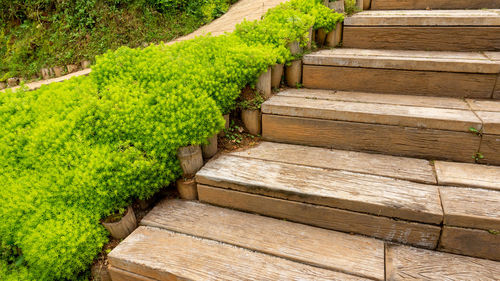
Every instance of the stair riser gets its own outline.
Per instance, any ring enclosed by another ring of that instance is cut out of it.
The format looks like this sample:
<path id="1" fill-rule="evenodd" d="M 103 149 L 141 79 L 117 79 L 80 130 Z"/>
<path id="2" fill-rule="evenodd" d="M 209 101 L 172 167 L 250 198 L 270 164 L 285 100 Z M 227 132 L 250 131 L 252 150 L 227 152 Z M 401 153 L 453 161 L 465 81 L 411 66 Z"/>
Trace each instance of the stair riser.
<path id="1" fill-rule="evenodd" d="M 491 9 L 500 7 L 500 0 L 402 0 L 371 0 L 371 9 L 374 10 L 420 10 L 429 8 L 432 9 L 476 9 L 489 8 Z"/>
<path id="2" fill-rule="evenodd" d="M 440 130 L 423 129 L 384 125 L 304 118 L 263 114 L 263 135 L 264 139 L 272 141 L 340 149 L 362 151 L 375 152 L 392 155 L 406 156 L 436 160 L 441 159 L 463 162 L 474 162 L 473 156 L 478 152 L 481 138 L 471 133 Z"/>
<path id="3" fill-rule="evenodd" d="M 200 201 L 216 205 L 264 215 L 310 225 L 344 232 L 361 234 L 385 240 L 431 249 L 435 248 L 439 239 L 440 227 L 432 225 L 409 222 L 402 220 L 394 220 L 389 218 L 348 211 L 305 203 L 263 196 L 219 188 L 198 184 L 198 190 Z"/>
<path id="4" fill-rule="evenodd" d="M 306 88 L 321 89 L 330 89 L 337 90 L 395 94 L 404 95 L 411 95 L 468 98 L 479 98 L 488 99 L 493 97 L 499 99 L 500 95 L 496 93 L 498 89 L 494 90 L 498 78 L 498 74 L 457 73 L 451 72 L 423 71 L 412 71 L 406 70 L 331 66 L 303 65 L 303 84 Z"/>
<path id="5" fill-rule="evenodd" d="M 372 49 L 388 49 L 442 51 L 496 51 L 500 50 L 500 27 L 421 27 L 399 26 L 388 27 L 376 26 L 367 27 L 357 26 L 344 26 L 343 46 L 349 48 Z M 473 44 L 467 43 L 472 41 Z"/>
<path id="6" fill-rule="evenodd" d="M 500 261 L 500 239 L 499 235 L 495 235 L 488 232 L 489 231 L 465 228 L 444 226 L 439 245 L 439 249 L 442 251 L 470 256 L 495 260 Z"/>

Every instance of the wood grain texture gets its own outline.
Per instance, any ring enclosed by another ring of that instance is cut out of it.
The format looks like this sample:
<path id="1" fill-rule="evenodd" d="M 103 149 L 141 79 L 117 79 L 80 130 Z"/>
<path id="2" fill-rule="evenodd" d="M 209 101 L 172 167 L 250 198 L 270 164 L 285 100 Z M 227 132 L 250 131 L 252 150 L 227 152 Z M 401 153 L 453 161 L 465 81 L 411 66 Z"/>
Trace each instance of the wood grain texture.
<path id="1" fill-rule="evenodd" d="M 470 110 L 463 110 L 388 104 L 364 102 L 334 101 L 328 99 L 304 97 L 294 97 L 278 94 L 262 104 L 262 112 L 266 114 L 271 114 L 287 116 L 333 120 L 377 124 L 446 130 L 455 131 L 470 132 L 469 128 L 474 128 L 479 131 L 482 127 L 481 120 Z M 487 124 L 490 131 L 496 131 L 497 121 L 491 113 L 484 113 L 485 117 L 491 117 L 488 119 L 484 118 L 483 120 L 491 120 Z"/>
<path id="2" fill-rule="evenodd" d="M 350 233 L 355 233 L 365 235 L 399 243 L 408 244 L 431 249 L 434 249 L 437 245 L 441 228 L 437 226 L 408 222 L 400 220 L 395 220 L 383 217 L 370 215 L 314 205 L 245 193 L 207 186 L 199 184 L 198 189 L 201 201 L 220 206 L 232 208 L 296 222 L 340 231 Z"/>
<path id="3" fill-rule="evenodd" d="M 476 9 L 489 8 L 494 9 L 500 7 L 500 0 L 372 0 L 371 7 L 372 10 L 394 10 L 415 9 L 424 10 L 429 8 L 432 9 Z"/>
<path id="4" fill-rule="evenodd" d="M 472 110 L 475 111 L 483 111 L 500 112 L 500 101 L 492 100 L 482 100 L 466 99 L 466 101 L 469 105 Z"/>
<path id="5" fill-rule="evenodd" d="M 493 229 L 500 230 L 500 192 L 492 190 L 465 188 L 451 187 L 439 187 L 444 214 L 444 224 L 450 226 L 457 226 L 471 228 L 488 230 Z"/>
<path id="6" fill-rule="evenodd" d="M 322 50 L 304 55 L 303 60 L 304 64 L 309 65 L 333 66 L 352 67 L 373 68 L 428 71 L 495 74 L 500 73 L 500 60 L 495 59 L 497 52 L 486 52 L 482 53 L 474 52 L 456 52 L 395 50 L 370 49 L 335 48 L 335 49 Z"/>
<path id="7" fill-rule="evenodd" d="M 489 10 L 485 9 L 477 10 L 466 10 L 458 9 L 456 10 L 403 10 L 381 11 L 373 10 L 360 12 L 346 18 L 344 22 L 345 26 L 399 26 L 403 27 L 410 26 L 423 26 L 432 27 L 455 26 L 480 27 L 487 26 L 500 26 L 500 15 L 497 10 Z"/>
<path id="8" fill-rule="evenodd" d="M 342 67 L 307 65 L 303 65 L 303 83 L 306 88 L 313 88 L 328 89 L 350 91 L 360 91 L 406 95 L 451 97 L 460 98 L 466 97 L 475 98 L 490 98 L 495 84 L 496 74 L 475 74 L 425 71 L 414 71 L 385 69 Z"/>
<path id="9" fill-rule="evenodd" d="M 347 48 L 378 49 L 426 50 L 431 51 L 465 51 L 469 52 L 478 51 L 500 51 L 500 27 L 430 27 L 400 26 L 396 27 L 384 26 L 344 26 L 343 46 Z"/>
<path id="10" fill-rule="evenodd" d="M 480 151 L 484 158 L 479 160 L 481 164 L 482 163 L 494 165 L 500 165 L 500 135 L 483 135 L 482 138 Z"/>
<path id="11" fill-rule="evenodd" d="M 436 179 L 434 175 L 432 167 L 428 161 L 420 159 L 398 157 L 379 154 L 371 154 L 359 152 L 338 150 L 268 142 L 261 142 L 259 145 L 243 151 L 232 152 L 231 155 L 293 164 L 322 168 L 348 171 L 383 176 L 412 181 L 431 184 L 436 184 Z"/>
<path id="12" fill-rule="evenodd" d="M 409 247 L 396 245 L 386 245 L 386 280 L 468 280 L 497 280 L 500 275 L 500 268 L 499 263 L 492 261 L 473 258 Z"/>
<path id="13" fill-rule="evenodd" d="M 500 75 L 498 75 L 495 88 L 494 87 L 492 98 L 495 99 L 500 99 Z"/>
<path id="14" fill-rule="evenodd" d="M 434 163 L 437 179 L 439 185 L 474 187 L 496 190 L 500 191 L 500 167 L 475 164 L 450 162 L 436 161 Z"/>
<path id="15" fill-rule="evenodd" d="M 356 102 L 393 105 L 411 106 L 418 107 L 425 107 L 451 109 L 466 110 L 470 110 L 468 103 L 463 100 L 458 98 L 414 96 L 406 95 L 399 95 L 383 94 L 359 92 L 339 91 L 332 90 L 314 89 L 300 88 L 302 89 L 286 89 L 279 92 L 279 95 L 292 97 L 317 98 L 326 100 Z M 490 101 L 495 104 L 487 108 L 497 107 L 500 112 L 500 102 Z M 475 103 L 483 102 L 484 100 L 469 100 Z"/>
<path id="16" fill-rule="evenodd" d="M 351 235 L 251 214 L 236 211 L 190 201 L 174 200 L 164 200 L 158 205 L 142 220 L 141 224 L 170 230 L 226 243 L 256 251 L 323 268 L 378 280 L 384 280 L 384 245 L 382 241 L 359 236 Z"/>
<path id="17" fill-rule="evenodd" d="M 433 159 L 451 160 L 463 162 L 473 162 L 473 157 L 479 148 L 480 137 L 469 133 L 399 127 L 394 126 L 367 124 L 350 122 L 289 117 L 263 114 L 263 136 L 265 140 L 272 141 L 340 149 L 373 152 L 395 155 Z"/>
<path id="18" fill-rule="evenodd" d="M 198 238 L 151 227 L 141 226 L 114 249 L 108 256 L 111 266 L 143 276 L 160 280 L 208 280 L 346 280 L 362 280 L 362 278 L 310 266 L 237 247 L 215 241 Z"/>
<path id="19" fill-rule="evenodd" d="M 421 184 L 384 177 L 368 175 L 336 170 L 332 170 L 254 159 L 223 155 L 214 161 L 210 161 L 197 173 L 196 178 L 197 183 L 289 200 L 320 205 L 354 211 L 419 222 L 439 224 L 442 220 L 442 211 L 437 186 Z"/>
<path id="20" fill-rule="evenodd" d="M 481 120 L 483 124 L 483 128 L 482 131 L 484 134 L 499 135 L 500 135 L 500 111 L 495 112 L 491 111 L 475 111 L 475 113 Z"/>
<path id="21" fill-rule="evenodd" d="M 108 270 L 112 281 L 157 281 L 154 279 L 146 277 L 133 273 L 120 269 L 113 267 L 109 267 Z M 171 279 L 173 281 L 177 279 Z"/>
<path id="22" fill-rule="evenodd" d="M 452 253 L 500 261 L 500 235 L 491 233 L 485 230 L 468 229 L 457 227 L 444 226 L 440 240 L 439 247 L 440 250 Z M 496 268 L 500 269 L 500 264 L 497 264 Z M 500 276 L 500 272 L 498 272 L 496 277 Z"/>

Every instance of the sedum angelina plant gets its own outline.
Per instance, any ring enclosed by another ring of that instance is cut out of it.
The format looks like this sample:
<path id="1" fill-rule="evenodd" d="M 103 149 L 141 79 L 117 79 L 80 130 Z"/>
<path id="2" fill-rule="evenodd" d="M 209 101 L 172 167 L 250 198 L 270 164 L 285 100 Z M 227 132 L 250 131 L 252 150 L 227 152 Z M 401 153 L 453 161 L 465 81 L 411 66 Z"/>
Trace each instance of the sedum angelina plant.
<path id="1" fill-rule="evenodd" d="M 223 113 L 227 113 L 234 108 L 242 88 L 255 82 L 258 76 L 270 66 L 293 59 L 287 48 L 288 43 L 298 40 L 304 41 L 310 26 L 326 28 L 340 17 L 333 13 L 313 12 L 324 8 L 316 0 L 293 0 L 269 11 L 261 21 L 240 23 L 233 33 L 216 37 L 206 36 L 170 45 L 162 44 L 141 49 L 122 48 L 99 57 L 90 75 L 43 87 L 35 91 L 8 91 L 0 96 L 0 180 L 0 280 L 73 280 L 85 277 L 81 273 L 86 271 L 107 240 L 107 233 L 99 223 L 101 219 L 119 208 L 125 207 L 136 198 L 147 198 L 180 176 L 181 171 L 176 155 L 179 147 L 191 144 L 200 144 L 224 127 Z"/>

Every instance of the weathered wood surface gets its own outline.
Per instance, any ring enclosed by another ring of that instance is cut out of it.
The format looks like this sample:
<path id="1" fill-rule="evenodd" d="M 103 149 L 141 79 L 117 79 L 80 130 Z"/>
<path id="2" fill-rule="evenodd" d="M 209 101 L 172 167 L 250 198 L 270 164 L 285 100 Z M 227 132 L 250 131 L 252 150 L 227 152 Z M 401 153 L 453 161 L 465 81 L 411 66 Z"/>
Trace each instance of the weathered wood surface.
<path id="1" fill-rule="evenodd" d="M 500 62 L 492 57 L 482 53 L 464 52 L 448 52 L 426 51 L 386 50 L 355 49 L 343 48 L 336 48 L 338 49 L 323 50 L 305 55 L 303 59 L 304 64 L 310 65 L 374 68 L 429 71 L 457 72 L 474 73 L 497 74 L 500 72 Z"/>
<path id="2" fill-rule="evenodd" d="M 439 161 L 435 161 L 434 164 L 439 185 L 474 187 L 496 190 L 500 191 L 500 167 L 475 164 L 450 162 Z"/>
<path id="3" fill-rule="evenodd" d="M 228 155 L 223 155 L 214 161 L 210 161 L 196 174 L 196 183 L 215 186 L 289 200 L 321 205 L 394 218 L 399 218 L 419 222 L 439 224 L 442 220 L 442 211 L 437 186 L 421 184 L 384 177 L 349 172 L 345 171 L 324 169 L 248 158 L 244 159 Z"/>
<path id="4" fill-rule="evenodd" d="M 311 265 L 377 280 L 384 280 L 384 243 L 378 240 L 336 232 L 295 223 L 260 216 L 194 202 L 178 200 L 165 200 L 158 205 L 142 220 L 141 224 L 165 229 L 222 242 L 264 253 Z"/>
<path id="5" fill-rule="evenodd" d="M 496 85 L 493 91 L 492 98 L 495 99 L 500 99 L 500 75 L 498 75 Z"/>
<path id="6" fill-rule="evenodd" d="M 474 111 L 481 120 L 483 124 L 483 128 L 482 132 L 485 134 L 500 135 L 500 111 L 495 112 L 491 111 Z"/>
<path id="7" fill-rule="evenodd" d="M 461 98 L 465 97 L 474 98 L 490 98 L 497 79 L 496 74 L 482 74 L 422 71 L 414 71 L 390 69 L 363 68 L 357 67 L 342 67 L 310 65 L 303 65 L 303 85 L 308 88 L 332 89 L 336 90 L 353 91 L 359 91 L 405 95 L 428 96 L 452 97 Z"/>
<path id="8" fill-rule="evenodd" d="M 497 280 L 500 275 L 500 264 L 497 262 L 432 251 L 404 246 L 394 245 L 386 245 L 386 280 L 458 280 Z"/>
<path id="9" fill-rule="evenodd" d="M 280 116 L 263 114 L 263 136 L 265 140 L 340 149 L 382 153 L 387 154 L 433 159 L 451 160 L 463 162 L 473 162 L 473 157 L 476 153 L 479 146 L 480 137 L 470 133 L 425 129 L 409 128 L 394 126 L 314 119 Z"/>
<path id="10" fill-rule="evenodd" d="M 500 101 L 490 100 L 482 100 L 466 99 L 466 101 L 469 105 L 472 110 L 477 111 L 485 111 L 500 112 Z"/>
<path id="11" fill-rule="evenodd" d="M 466 188 L 452 187 L 439 187 L 444 214 L 444 224 L 450 226 L 456 226 L 488 230 L 493 229 L 500 230 L 500 192 L 492 190 Z"/>
<path id="12" fill-rule="evenodd" d="M 112 281 L 157 281 L 154 279 L 150 278 L 140 275 L 133 273 L 120 269 L 113 267 L 109 267 L 108 271 L 109 271 Z M 180 281 L 180 279 L 176 279 L 178 280 Z"/>
<path id="13" fill-rule="evenodd" d="M 407 50 L 451 51 L 458 51 L 469 52 L 490 50 L 491 51 L 496 51 L 500 50 L 500 27 L 496 26 L 492 27 L 456 27 L 452 26 L 448 27 L 414 26 L 344 26 L 343 46 L 347 48 L 374 49 L 383 49 L 394 50 L 398 49 Z"/>
<path id="14" fill-rule="evenodd" d="M 225 189 L 212 187 L 199 184 L 198 189 L 201 201 L 216 205 L 257 213 L 268 216 L 279 218 L 310 225 L 351 233 L 356 233 L 395 242 L 413 245 L 426 248 L 433 249 L 437 246 L 441 228 L 437 226 L 408 222 L 401 220 L 395 220 L 388 218 L 315 205 L 257 195 Z"/>
<path id="15" fill-rule="evenodd" d="M 500 0 L 372 0 L 371 7 L 372 10 L 395 10 L 412 9 L 416 10 L 435 9 L 478 9 L 489 8 L 494 9 L 500 7 Z"/>
<path id="16" fill-rule="evenodd" d="M 428 161 L 420 159 L 398 157 L 379 154 L 371 154 L 359 152 L 328 149 L 323 148 L 267 142 L 263 142 L 258 145 L 247 150 L 242 151 L 232 152 L 231 155 L 300 165 L 322 168 L 348 171 L 381 176 L 385 176 L 399 179 L 432 184 L 436 184 L 436 179 L 434 175 L 432 167 Z"/>
<path id="17" fill-rule="evenodd" d="M 114 267 L 147 277 L 160 280 L 177 280 L 181 278 L 188 280 L 331 280 L 361 280 L 362 278 L 306 265 L 222 243 L 150 227 L 142 226 L 112 251 L 108 256 L 110 264 Z"/>
<path id="18" fill-rule="evenodd" d="M 300 89 L 287 89 L 278 93 L 282 96 L 299 97 L 337 101 L 361 102 L 372 103 L 421 107 L 426 107 L 452 109 L 466 110 L 470 110 L 469 105 L 462 99 L 457 98 L 416 96 L 383 94 L 359 92 L 337 91 L 333 90 L 313 89 L 302 88 Z M 496 107 L 497 105 L 500 111 L 500 103 L 494 102 Z M 470 100 L 476 103 L 479 100 Z"/>
<path id="19" fill-rule="evenodd" d="M 424 128 L 468 132 L 470 128 L 474 128 L 479 131 L 482 127 L 481 120 L 470 110 L 464 110 L 424 107 L 364 102 L 335 101 L 318 98 L 295 97 L 283 96 L 278 94 L 265 102 L 262 106 L 262 113 L 269 114 L 309 118 L 313 118 L 354 122 Z M 496 127 L 490 122 L 492 130 Z"/>
<path id="20" fill-rule="evenodd" d="M 357 13 L 345 19 L 344 24 L 346 26 L 414 26 L 474 26 L 500 26 L 500 10 L 485 10 L 409 10 L 403 11 L 399 10 L 387 11 L 380 11 L 374 10 Z"/>
<path id="21" fill-rule="evenodd" d="M 479 162 L 489 164 L 495 165 L 499 165 L 500 167 L 500 135 L 488 135 L 486 134 L 482 136 L 480 152 L 481 154 L 484 158 L 479 160 Z"/>
<path id="22" fill-rule="evenodd" d="M 439 250 L 457 254 L 458 254 L 500 261 L 500 234 L 492 230 L 490 231 L 456 227 L 444 226 L 442 232 L 439 244 Z M 497 264 L 496 268 L 500 269 L 500 264 Z M 497 275 L 497 279 L 499 275 L 500 271 Z"/>

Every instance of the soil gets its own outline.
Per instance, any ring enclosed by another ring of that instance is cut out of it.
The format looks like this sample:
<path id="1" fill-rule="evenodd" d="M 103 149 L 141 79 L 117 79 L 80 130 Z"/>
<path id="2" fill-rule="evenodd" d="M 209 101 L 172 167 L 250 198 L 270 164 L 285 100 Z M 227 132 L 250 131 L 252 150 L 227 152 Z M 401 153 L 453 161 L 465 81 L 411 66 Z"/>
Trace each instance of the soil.
<path id="1" fill-rule="evenodd" d="M 230 119 L 231 125 L 227 134 L 223 137 L 218 137 L 218 147 L 219 151 L 223 152 L 227 152 L 243 150 L 250 148 L 258 144 L 261 140 L 261 136 L 259 134 L 258 136 L 250 134 L 246 130 L 242 121 L 240 117 L 241 116 L 240 111 L 236 111 L 231 114 Z"/>

